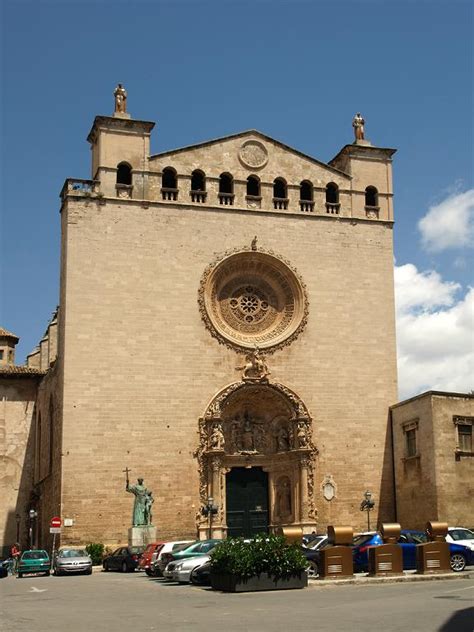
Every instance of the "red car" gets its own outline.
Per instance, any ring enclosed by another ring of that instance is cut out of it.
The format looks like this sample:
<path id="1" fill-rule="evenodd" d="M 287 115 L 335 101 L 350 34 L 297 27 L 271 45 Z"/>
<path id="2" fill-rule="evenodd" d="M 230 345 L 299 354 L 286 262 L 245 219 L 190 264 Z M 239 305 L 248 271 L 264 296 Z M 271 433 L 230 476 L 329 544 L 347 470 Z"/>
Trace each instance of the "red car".
<path id="1" fill-rule="evenodd" d="M 164 542 L 157 542 L 148 544 L 139 561 L 138 568 L 140 570 L 144 570 L 147 575 L 151 576 L 152 574 L 150 570 L 151 563 L 155 560 L 160 551 L 164 547 Z"/>

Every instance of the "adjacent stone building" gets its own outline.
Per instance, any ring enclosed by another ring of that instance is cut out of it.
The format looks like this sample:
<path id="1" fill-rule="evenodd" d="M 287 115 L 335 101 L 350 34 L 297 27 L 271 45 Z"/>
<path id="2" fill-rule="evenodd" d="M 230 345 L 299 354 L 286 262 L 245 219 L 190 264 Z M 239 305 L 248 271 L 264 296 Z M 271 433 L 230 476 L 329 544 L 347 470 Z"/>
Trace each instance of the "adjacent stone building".
<path id="1" fill-rule="evenodd" d="M 48 545 L 50 517 L 63 517 L 62 543 L 124 543 L 131 523 L 132 498 L 125 491 L 125 472 L 128 468 L 132 479 L 143 477 L 155 500 L 153 514 L 159 537 L 246 535 L 291 524 L 309 532 L 336 523 L 364 529 L 366 519 L 359 506 L 366 488 L 371 490 L 376 503 L 372 521 L 396 519 L 389 407 L 397 398 L 393 276 L 393 224 L 392 149 L 374 146 L 365 138 L 361 116 L 354 118 L 356 138 L 326 164 L 254 129 L 152 156 L 149 145 L 153 123 L 130 118 L 122 88 L 112 116 L 97 116 L 88 137 L 92 152 L 92 179 L 67 179 L 61 193 L 61 251 L 60 306 L 38 348 L 27 358 L 30 369 L 47 372 L 36 392 L 34 420 L 35 452 L 31 504 L 39 515 L 35 524 L 37 543 Z M 210 521 L 202 512 L 210 497 L 217 510 Z"/>
<path id="2" fill-rule="evenodd" d="M 472 527 L 474 523 L 474 450 L 473 434 L 474 413 L 474 395 L 430 391 L 391 406 L 396 488 L 396 507 L 398 520 L 404 525 L 423 529 L 428 519 L 446 521 L 452 526 L 463 526 Z"/>

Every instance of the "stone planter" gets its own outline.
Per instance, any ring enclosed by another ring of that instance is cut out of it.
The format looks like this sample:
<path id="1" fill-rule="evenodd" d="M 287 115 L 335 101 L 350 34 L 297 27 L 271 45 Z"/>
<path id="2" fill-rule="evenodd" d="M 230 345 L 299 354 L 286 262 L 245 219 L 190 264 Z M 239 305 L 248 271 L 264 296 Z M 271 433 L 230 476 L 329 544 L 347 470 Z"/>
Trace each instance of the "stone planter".
<path id="1" fill-rule="evenodd" d="M 220 573 L 211 573 L 211 584 L 213 589 L 228 592 L 241 592 L 260 591 L 298 589 L 307 587 L 308 583 L 307 573 L 304 571 L 299 574 L 285 578 L 280 578 L 276 579 L 267 573 L 265 573 L 247 578 L 241 578 L 235 575 Z"/>

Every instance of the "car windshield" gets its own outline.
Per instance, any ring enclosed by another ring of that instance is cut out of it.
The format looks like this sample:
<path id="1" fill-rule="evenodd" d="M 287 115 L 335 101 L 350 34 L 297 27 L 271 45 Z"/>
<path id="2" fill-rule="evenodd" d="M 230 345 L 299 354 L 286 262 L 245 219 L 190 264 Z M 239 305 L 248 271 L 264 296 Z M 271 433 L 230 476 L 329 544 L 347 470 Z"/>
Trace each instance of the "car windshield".
<path id="1" fill-rule="evenodd" d="M 200 544 L 200 541 L 194 541 L 196 542 L 182 544 L 175 547 L 173 547 L 173 551 L 176 552 L 183 551 L 189 548 L 194 547 L 199 544 Z"/>
<path id="2" fill-rule="evenodd" d="M 425 533 L 420 532 L 418 533 L 412 533 L 410 534 L 414 542 L 419 543 L 417 544 L 423 543 L 427 543 L 428 539 Z"/>
<path id="3" fill-rule="evenodd" d="M 87 555 L 86 551 L 84 550 L 63 550 L 59 552 L 59 556 L 65 558 L 69 558 L 86 557 Z"/>
<path id="4" fill-rule="evenodd" d="M 37 559 L 41 559 L 48 558 L 48 554 L 44 551 L 28 551 L 24 553 L 23 554 L 22 558 L 23 560 L 30 559 L 30 560 Z"/>
<path id="5" fill-rule="evenodd" d="M 140 546 L 132 546 L 134 547 L 130 547 L 130 552 L 131 550 L 132 554 L 139 554 L 143 553 L 144 549 L 144 547 Z"/>

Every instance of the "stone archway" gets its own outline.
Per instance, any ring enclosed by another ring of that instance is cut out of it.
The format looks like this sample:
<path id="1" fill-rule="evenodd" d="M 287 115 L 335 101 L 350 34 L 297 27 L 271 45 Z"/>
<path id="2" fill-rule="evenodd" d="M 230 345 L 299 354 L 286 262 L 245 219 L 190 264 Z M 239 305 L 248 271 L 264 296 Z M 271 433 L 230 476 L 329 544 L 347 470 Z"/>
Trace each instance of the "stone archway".
<path id="1" fill-rule="evenodd" d="M 269 507 L 268 529 L 273 531 L 282 526 L 301 526 L 306 533 L 316 528 L 317 518 L 314 494 L 314 467 L 317 451 L 312 439 L 312 421 L 304 402 L 292 390 L 279 383 L 269 383 L 267 379 L 244 378 L 240 381 L 229 385 L 216 394 L 208 405 L 203 417 L 199 419 L 199 446 L 195 454 L 198 462 L 200 482 L 200 501 L 205 506 L 208 497 L 212 497 L 218 506 L 218 512 L 212 519 L 211 532 L 213 537 L 225 537 L 227 533 L 226 496 L 226 475 L 234 468 L 259 468 L 268 473 Z M 209 520 L 198 513 L 197 520 L 200 537 L 209 537 Z"/>

